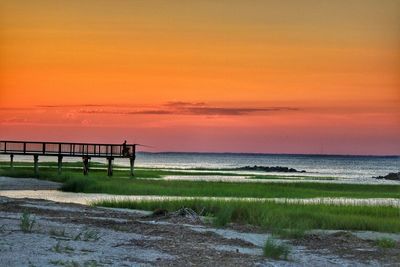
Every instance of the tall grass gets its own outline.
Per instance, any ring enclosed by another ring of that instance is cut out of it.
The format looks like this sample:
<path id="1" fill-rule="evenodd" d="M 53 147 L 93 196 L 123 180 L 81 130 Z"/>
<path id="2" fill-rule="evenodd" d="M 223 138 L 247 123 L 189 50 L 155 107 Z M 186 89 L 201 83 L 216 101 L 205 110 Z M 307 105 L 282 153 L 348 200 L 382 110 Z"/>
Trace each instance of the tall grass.
<path id="1" fill-rule="evenodd" d="M 281 243 L 271 238 L 269 238 L 266 242 L 266 243 L 263 250 L 264 254 L 264 256 L 274 259 L 278 260 L 281 259 L 287 260 L 290 252 L 290 248 L 288 245 Z"/>
<path id="2" fill-rule="evenodd" d="M 32 232 L 33 226 L 34 226 L 36 221 L 33 218 L 32 219 L 30 214 L 24 211 L 20 218 L 20 229 L 24 232 Z"/>
<path id="3" fill-rule="evenodd" d="M 77 187 L 70 187 L 68 181 L 63 189 L 64 191 L 95 193 L 99 192 L 104 193 L 126 195 L 153 195 L 176 196 L 188 196 L 199 197 L 203 196 L 212 197 L 271 198 L 304 198 L 327 197 L 371 198 L 400 198 L 400 187 L 396 186 L 354 185 L 298 183 L 293 184 L 287 183 L 260 184 L 221 182 L 191 181 L 173 181 L 132 179 L 104 178 L 77 178 L 71 179 L 76 184 L 82 184 L 77 191 Z M 91 179 L 92 183 L 87 183 L 87 179 Z"/>
<path id="4" fill-rule="evenodd" d="M 184 207 L 190 208 L 197 212 L 207 213 L 216 216 L 215 220 L 217 224 L 223 226 L 230 222 L 234 222 L 244 224 L 256 225 L 272 231 L 277 231 L 281 229 L 298 229 L 302 231 L 310 229 L 360 230 L 367 230 L 383 232 L 400 232 L 400 212 L 399 208 L 382 206 L 365 206 L 310 204 L 297 204 L 249 201 L 238 201 L 204 200 L 194 199 L 192 200 L 167 200 L 163 201 L 155 200 L 137 201 L 125 200 L 121 201 L 113 200 L 106 200 L 95 203 L 94 205 L 111 207 L 149 210 L 164 209 L 170 211 L 174 211 Z"/>

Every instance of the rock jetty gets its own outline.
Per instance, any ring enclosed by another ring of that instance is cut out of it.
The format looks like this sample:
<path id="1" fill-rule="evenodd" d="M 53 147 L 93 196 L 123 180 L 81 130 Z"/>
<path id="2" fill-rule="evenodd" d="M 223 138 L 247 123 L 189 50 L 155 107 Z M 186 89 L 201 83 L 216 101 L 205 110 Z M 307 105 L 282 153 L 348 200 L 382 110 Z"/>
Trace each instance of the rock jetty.
<path id="1" fill-rule="evenodd" d="M 293 168 L 284 167 L 280 166 L 271 167 L 267 166 L 259 166 L 255 165 L 253 166 L 247 166 L 236 168 L 236 170 L 240 170 L 255 171 L 274 172 L 301 172 L 303 173 L 307 171 L 303 170 L 300 171 Z"/>
<path id="2" fill-rule="evenodd" d="M 376 179 L 380 179 L 393 180 L 400 181 L 400 172 L 396 172 L 398 173 L 390 173 L 384 176 L 373 177 Z"/>

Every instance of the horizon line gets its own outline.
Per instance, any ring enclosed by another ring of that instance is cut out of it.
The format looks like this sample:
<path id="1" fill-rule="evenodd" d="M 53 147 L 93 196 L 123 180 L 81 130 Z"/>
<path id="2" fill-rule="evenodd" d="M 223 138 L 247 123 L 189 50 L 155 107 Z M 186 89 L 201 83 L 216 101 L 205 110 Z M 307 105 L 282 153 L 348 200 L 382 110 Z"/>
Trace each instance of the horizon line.
<path id="1" fill-rule="evenodd" d="M 264 155 L 282 155 L 305 156 L 326 156 L 359 157 L 400 157 L 400 154 L 343 154 L 337 153 L 339 154 L 331 153 L 333 154 L 311 153 L 283 153 L 275 152 L 277 153 L 271 152 L 206 152 L 184 151 L 158 151 L 154 152 L 150 151 L 137 151 L 137 153 L 161 154 L 241 154 Z"/>

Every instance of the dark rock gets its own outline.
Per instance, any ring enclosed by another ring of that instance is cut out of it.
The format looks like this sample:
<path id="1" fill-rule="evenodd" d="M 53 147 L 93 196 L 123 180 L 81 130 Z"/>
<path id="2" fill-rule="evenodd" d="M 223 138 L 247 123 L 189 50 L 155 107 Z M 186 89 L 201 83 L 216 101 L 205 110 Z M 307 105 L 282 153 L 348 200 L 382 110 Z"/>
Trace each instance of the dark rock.
<path id="1" fill-rule="evenodd" d="M 284 167 L 280 166 L 271 167 L 265 166 L 259 166 L 255 165 L 253 166 L 248 166 L 236 168 L 236 170 L 245 170 L 270 172 L 306 172 L 305 170 L 299 171 L 293 168 Z"/>
<path id="2" fill-rule="evenodd" d="M 376 179 L 380 179 L 393 180 L 400 181 L 400 172 L 396 173 L 390 173 L 384 176 L 372 177 Z"/>

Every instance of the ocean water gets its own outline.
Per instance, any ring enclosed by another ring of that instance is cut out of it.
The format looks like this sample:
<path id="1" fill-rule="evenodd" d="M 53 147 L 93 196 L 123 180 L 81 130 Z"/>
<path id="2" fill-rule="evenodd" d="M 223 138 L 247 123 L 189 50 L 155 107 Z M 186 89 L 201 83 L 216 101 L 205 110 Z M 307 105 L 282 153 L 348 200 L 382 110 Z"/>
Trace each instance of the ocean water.
<path id="1" fill-rule="evenodd" d="M 304 155 L 260 154 L 224 153 L 156 153 L 138 152 L 135 165 L 143 167 L 182 168 L 232 168 L 257 165 L 264 166 L 281 166 L 293 168 L 306 171 L 306 173 L 299 173 L 299 175 L 314 175 L 334 177 L 350 178 L 354 179 L 361 178 L 369 178 L 380 175 L 385 175 L 391 172 L 400 172 L 400 156 L 351 156 L 329 155 Z M 15 156 L 14 161 L 28 161 L 33 162 L 32 157 L 20 156 Z M 126 159 L 116 159 L 115 163 L 121 165 L 128 166 L 130 162 Z M 39 161 L 56 161 L 57 157 L 39 157 Z M 9 156 L 5 155 L 0 155 L 0 160 L 5 161 L 9 160 Z M 65 161 L 76 161 L 80 158 L 65 158 Z M 93 161 L 105 162 L 105 159 L 93 159 Z"/>
<path id="2" fill-rule="evenodd" d="M 281 166 L 304 170 L 310 174 L 316 174 L 326 176 L 353 178 L 366 178 L 400 171 L 400 156 L 388 156 L 384 157 L 372 156 L 347 156 L 325 155 L 289 155 L 267 154 L 238 154 L 228 153 L 224 154 L 206 153 L 139 153 L 137 157 L 137 166 L 153 167 L 184 168 L 232 168 L 257 165 L 266 166 Z"/>

